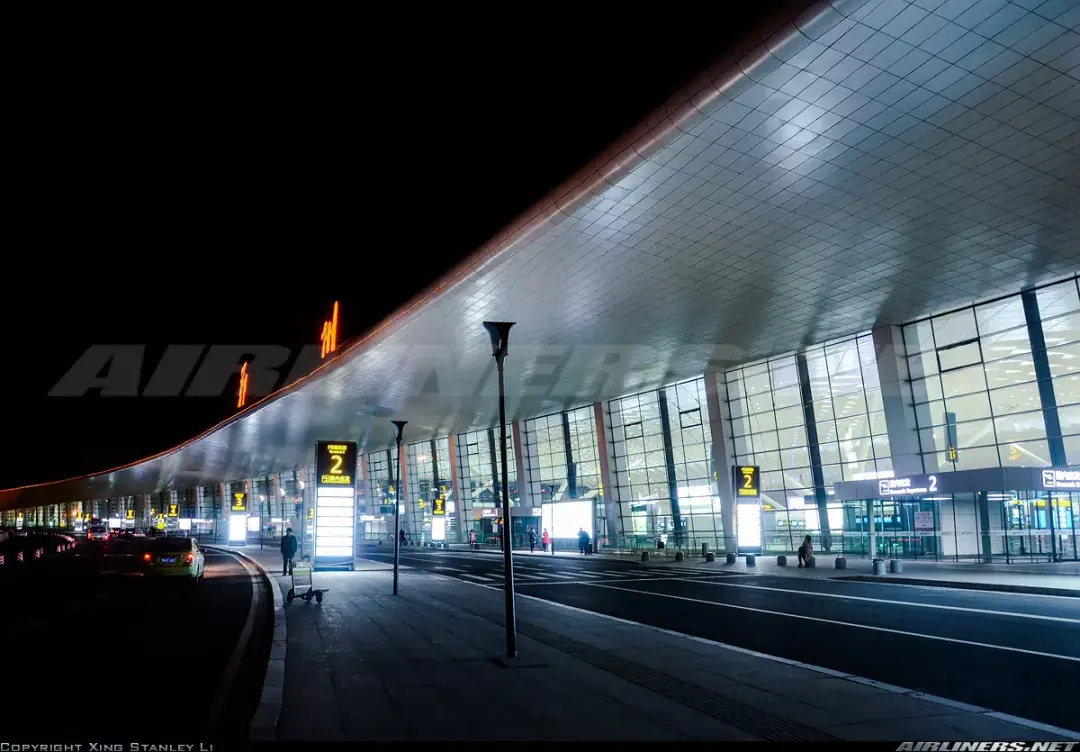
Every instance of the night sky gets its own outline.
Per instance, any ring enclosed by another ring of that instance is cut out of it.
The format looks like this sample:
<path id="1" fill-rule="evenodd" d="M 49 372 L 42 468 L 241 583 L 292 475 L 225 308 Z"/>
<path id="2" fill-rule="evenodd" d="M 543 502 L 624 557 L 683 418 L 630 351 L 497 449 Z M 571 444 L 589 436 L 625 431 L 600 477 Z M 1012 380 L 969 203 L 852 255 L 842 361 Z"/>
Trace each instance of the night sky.
<path id="1" fill-rule="evenodd" d="M 191 437 L 235 412 L 236 378 L 219 398 L 105 397 L 93 391 L 81 398 L 48 397 L 48 393 L 91 345 L 144 344 L 143 387 L 169 344 L 277 344 L 294 349 L 317 342 L 321 323 L 335 299 L 342 301 L 339 341 L 346 341 L 384 318 L 614 141 L 720 53 L 766 4 L 758 4 L 745 18 L 651 17 L 639 21 L 575 20 L 530 21 L 530 31 L 499 34 L 487 28 L 411 32 L 388 46 L 330 44 L 229 43 L 95 46 L 80 53 L 58 38 L 52 61 L 15 93 L 21 162 L 1 300 L 5 359 L 0 489 L 89 473 L 144 458 Z"/>

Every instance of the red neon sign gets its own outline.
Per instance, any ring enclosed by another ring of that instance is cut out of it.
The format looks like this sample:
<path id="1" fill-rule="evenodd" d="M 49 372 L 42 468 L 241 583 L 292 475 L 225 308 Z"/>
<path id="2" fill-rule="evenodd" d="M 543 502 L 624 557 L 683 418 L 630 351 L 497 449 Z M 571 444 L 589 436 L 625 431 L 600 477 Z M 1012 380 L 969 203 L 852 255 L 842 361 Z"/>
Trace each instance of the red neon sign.
<path id="1" fill-rule="evenodd" d="M 246 401 L 248 382 L 247 362 L 244 362 L 240 374 L 240 382 L 239 386 L 237 407 L 243 407 Z"/>
<path id="2" fill-rule="evenodd" d="M 323 322 L 322 331 L 320 336 L 321 346 L 321 358 L 325 358 L 329 354 L 337 350 L 338 322 L 339 304 L 336 300 L 333 307 L 332 319 Z"/>

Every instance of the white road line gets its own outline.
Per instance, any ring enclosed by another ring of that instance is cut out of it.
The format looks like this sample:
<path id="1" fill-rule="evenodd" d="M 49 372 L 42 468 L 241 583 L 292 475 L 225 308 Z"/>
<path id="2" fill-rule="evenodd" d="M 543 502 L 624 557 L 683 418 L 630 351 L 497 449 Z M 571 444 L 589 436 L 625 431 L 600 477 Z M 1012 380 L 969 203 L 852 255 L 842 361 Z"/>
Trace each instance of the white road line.
<path id="1" fill-rule="evenodd" d="M 1080 740 L 1080 734 L 1072 730 L 1051 726 L 1032 720 L 1009 715 L 935 695 L 886 684 L 832 669 L 757 651 L 746 648 L 660 627 L 570 605 L 540 597 L 519 593 L 518 597 L 532 600 L 555 607 L 690 640 L 747 655 L 811 671 L 839 679 L 877 686 L 891 693 L 906 695 L 956 709 L 960 705 L 972 712 L 1028 727 L 1053 733 L 1066 739 Z M 474 586 L 494 590 L 491 586 L 465 582 Z"/>
<path id="2" fill-rule="evenodd" d="M 242 658 L 246 650 L 251 637 L 260 601 L 260 591 L 259 587 L 261 576 L 254 566 L 241 556 L 232 554 L 236 561 L 240 563 L 249 576 L 252 590 L 248 614 L 240 635 L 236 643 L 232 654 L 223 674 L 212 703 L 210 716 L 213 720 L 213 726 L 217 727 L 236 677 Z M 271 580 L 271 587 L 275 586 Z"/>
<path id="3" fill-rule="evenodd" d="M 1061 617 L 968 607 L 926 603 L 860 596 L 753 585 L 749 585 L 724 581 L 700 579 L 678 578 L 683 581 L 707 584 L 718 586 L 770 591 L 822 597 L 871 602 L 923 608 L 940 609 L 991 615 L 1010 616 L 1014 617 L 1067 623 L 1080 624 L 1080 618 Z"/>
<path id="4" fill-rule="evenodd" d="M 436 566 L 432 568 L 435 570 L 441 570 L 459 572 L 464 572 L 465 570 L 460 569 L 452 567 L 442 566 Z"/>
<path id="5" fill-rule="evenodd" d="M 570 581 L 564 580 L 550 581 L 543 583 L 522 583 L 526 584 L 565 585 L 595 585 L 600 586 L 600 582 L 593 580 L 574 580 Z M 667 578 L 663 577 L 649 577 L 647 578 L 637 578 L 616 580 L 619 584 L 631 582 L 647 582 L 668 581 L 682 579 L 674 577 Z"/>
<path id="6" fill-rule="evenodd" d="M 459 576 L 485 582 L 493 582 L 496 580 L 494 578 L 478 575 L 464 573 Z"/>
<path id="7" fill-rule="evenodd" d="M 931 585 L 893 581 L 851 580 L 840 577 L 827 577 L 822 579 L 826 581 L 858 585 L 874 584 L 879 586 L 928 589 L 940 593 L 944 590 L 958 592 L 983 594 L 997 596 L 1009 596 L 1029 598 L 1042 598 L 1065 599 L 1074 603 L 1078 601 L 1077 596 L 997 590 L 993 590 L 944 585 Z M 938 582 L 954 582 L 959 583 L 960 581 L 939 580 Z M 775 576 L 789 576 L 787 575 L 771 575 Z"/>
<path id="8" fill-rule="evenodd" d="M 729 608 L 760 613 L 869 630 L 935 640 L 1050 658 L 1080 663 L 1080 657 L 1062 655 L 1026 649 L 914 632 L 809 616 L 753 607 L 717 602 L 668 594 L 644 591 L 593 582 L 580 584 L 601 588 L 704 604 L 724 608 Z"/>
<path id="9" fill-rule="evenodd" d="M 535 575 L 517 572 L 515 571 L 514 575 L 515 579 L 519 579 L 537 580 L 544 581 L 546 578 L 542 576 Z"/>

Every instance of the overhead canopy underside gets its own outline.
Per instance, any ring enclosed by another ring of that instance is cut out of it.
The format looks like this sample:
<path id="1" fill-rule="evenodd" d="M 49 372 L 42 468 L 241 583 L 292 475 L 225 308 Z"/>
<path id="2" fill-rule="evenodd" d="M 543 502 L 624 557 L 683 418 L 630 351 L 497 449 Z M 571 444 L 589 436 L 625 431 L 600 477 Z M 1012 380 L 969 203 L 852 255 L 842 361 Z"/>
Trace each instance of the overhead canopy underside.
<path id="1" fill-rule="evenodd" d="M 312 374 L 193 441 L 164 455 L 102 475 L 0 492 L 0 507 L 10 508 L 185 488 L 285 471 L 310 462 L 316 439 L 358 438 L 362 452 L 392 443 L 391 419 L 407 419 L 407 442 L 497 423 L 495 371 L 484 320 L 514 321 L 506 372 L 507 418 L 523 419 L 655 387 L 723 367 L 1006 293 L 1077 271 L 1080 261 L 1080 3 L 868 0 L 816 4 L 777 23 L 717 65 L 414 302 Z"/>

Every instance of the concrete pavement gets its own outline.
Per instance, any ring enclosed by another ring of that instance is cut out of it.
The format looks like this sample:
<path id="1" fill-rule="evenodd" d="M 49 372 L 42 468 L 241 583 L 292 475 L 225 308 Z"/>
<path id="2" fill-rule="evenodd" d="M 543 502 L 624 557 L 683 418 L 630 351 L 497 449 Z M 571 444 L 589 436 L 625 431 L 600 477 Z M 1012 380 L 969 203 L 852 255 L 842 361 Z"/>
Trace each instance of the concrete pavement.
<path id="1" fill-rule="evenodd" d="M 1004 714 L 868 680 L 844 671 L 828 670 L 585 610 L 572 603 L 556 603 L 526 594 L 548 583 L 523 588 L 518 601 L 519 659 L 509 667 L 499 659 L 504 647 L 503 600 L 496 584 L 466 581 L 467 563 L 416 550 L 401 575 L 401 596 L 391 596 L 391 575 L 386 571 L 315 573 L 317 586 L 331 588 L 322 604 L 294 602 L 286 608 L 288 631 L 282 714 L 278 726 L 279 740 L 675 740 L 1008 739 L 1080 739 L 1080 734 L 1013 719 Z M 276 556 L 248 552 L 269 568 L 281 565 Z M 289 581 L 277 573 L 270 576 L 285 590 Z M 569 593 L 578 584 L 566 579 L 564 588 L 549 587 Z"/>

